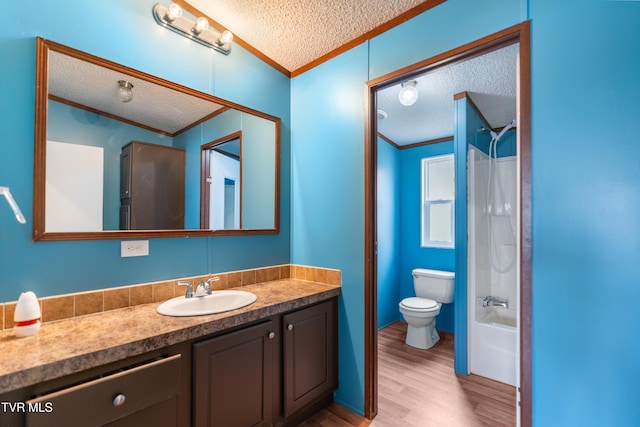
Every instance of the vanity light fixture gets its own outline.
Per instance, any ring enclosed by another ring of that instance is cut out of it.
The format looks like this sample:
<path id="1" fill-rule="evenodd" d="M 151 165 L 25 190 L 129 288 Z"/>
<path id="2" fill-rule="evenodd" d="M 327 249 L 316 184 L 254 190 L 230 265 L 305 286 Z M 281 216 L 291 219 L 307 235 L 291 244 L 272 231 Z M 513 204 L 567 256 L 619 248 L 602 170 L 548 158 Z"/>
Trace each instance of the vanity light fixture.
<path id="1" fill-rule="evenodd" d="M 230 53 L 233 35 L 230 31 L 225 31 L 221 33 L 211 28 L 206 18 L 201 17 L 196 20 L 183 16 L 182 8 L 173 2 L 169 7 L 157 3 L 153 8 L 153 14 L 155 19 L 158 24 L 196 42 L 215 50 L 226 55 Z"/>
<path id="2" fill-rule="evenodd" d="M 128 81 L 124 80 L 119 80 L 118 82 L 117 97 L 121 102 L 126 103 L 131 101 L 133 97 L 132 89 L 134 85 Z"/>
<path id="3" fill-rule="evenodd" d="M 174 3 L 172 3 L 167 10 L 163 18 L 169 22 L 173 22 L 176 19 L 182 17 L 183 13 L 182 8 L 178 5 Z"/>
<path id="4" fill-rule="evenodd" d="M 199 17 L 196 21 L 195 25 L 192 27 L 191 31 L 193 34 L 197 36 L 201 34 L 201 33 L 209 28 L 209 24 L 206 18 L 202 17 Z"/>
<path id="5" fill-rule="evenodd" d="M 398 96 L 401 104 L 405 106 L 410 106 L 414 104 L 418 99 L 419 93 L 416 87 L 418 81 L 414 80 L 410 80 L 401 83 L 401 89 Z"/>

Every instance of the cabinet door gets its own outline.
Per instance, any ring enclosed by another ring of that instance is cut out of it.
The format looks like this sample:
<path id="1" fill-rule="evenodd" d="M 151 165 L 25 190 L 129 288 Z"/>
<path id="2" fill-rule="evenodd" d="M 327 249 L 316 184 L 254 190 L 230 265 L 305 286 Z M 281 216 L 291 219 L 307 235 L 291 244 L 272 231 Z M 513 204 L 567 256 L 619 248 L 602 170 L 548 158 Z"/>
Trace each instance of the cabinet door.
<path id="1" fill-rule="evenodd" d="M 336 326 L 335 322 L 333 301 L 328 301 L 323 303 L 288 314 L 283 317 L 284 365 L 284 413 L 285 417 L 289 415 L 327 393 L 332 391 L 337 385 Z"/>
<path id="2" fill-rule="evenodd" d="M 194 419 L 196 427 L 211 426 L 239 427 L 271 425 L 272 417 L 272 378 L 273 348 L 276 336 L 272 321 L 263 323 L 201 342 L 194 345 Z"/>

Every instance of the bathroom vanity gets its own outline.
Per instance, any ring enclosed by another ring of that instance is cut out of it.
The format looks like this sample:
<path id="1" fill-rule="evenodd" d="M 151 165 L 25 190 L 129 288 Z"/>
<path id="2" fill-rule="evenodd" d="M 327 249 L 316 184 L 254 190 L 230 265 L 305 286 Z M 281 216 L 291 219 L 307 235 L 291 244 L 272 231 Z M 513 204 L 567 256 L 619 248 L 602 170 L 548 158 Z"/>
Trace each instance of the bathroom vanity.
<path id="1" fill-rule="evenodd" d="M 241 426 L 272 425 L 311 404 L 317 399 L 332 393 L 337 384 L 337 368 L 335 306 L 335 299 L 271 318 L 258 324 L 198 342 L 193 346 L 194 356 L 194 426 Z"/>
<path id="2" fill-rule="evenodd" d="M 337 386 L 337 298 L 340 286 L 288 279 L 242 287 L 259 296 L 255 304 L 236 310 L 207 316 L 179 317 L 162 316 L 156 312 L 157 303 L 46 324 L 36 336 L 17 340 L 6 330 L 0 336 L 4 351 L 0 356 L 0 425 L 22 426 L 83 425 L 135 426 L 144 425 L 166 426 L 255 425 L 293 425 L 332 400 L 333 391 Z"/>

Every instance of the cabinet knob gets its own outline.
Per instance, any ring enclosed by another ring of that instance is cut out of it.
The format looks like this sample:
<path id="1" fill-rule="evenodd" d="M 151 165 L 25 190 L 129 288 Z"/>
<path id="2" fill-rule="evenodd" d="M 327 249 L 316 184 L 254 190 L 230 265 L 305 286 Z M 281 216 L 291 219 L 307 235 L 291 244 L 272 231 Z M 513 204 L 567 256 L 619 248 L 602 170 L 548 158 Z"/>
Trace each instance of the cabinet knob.
<path id="1" fill-rule="evenodd" d="M 125 402 L 126 398 L 124 394 L 120 393 L 121 394 L 116 395 L 113 400 L 113 405 L 116 407 L 122 406 Z"/>
<path id="2" fill-rule="evenodd" d="M 293 324 L 288 324 L 287 329 L 290 331 L 294 329 L 294 328 Z"/>
<path id="3" fill-rule="evenodd" d="M 273 331 L 269 333 L 268 336 L 269 339 L 274 339 L 275 337 L 275 331 L 274 333 Z"/>

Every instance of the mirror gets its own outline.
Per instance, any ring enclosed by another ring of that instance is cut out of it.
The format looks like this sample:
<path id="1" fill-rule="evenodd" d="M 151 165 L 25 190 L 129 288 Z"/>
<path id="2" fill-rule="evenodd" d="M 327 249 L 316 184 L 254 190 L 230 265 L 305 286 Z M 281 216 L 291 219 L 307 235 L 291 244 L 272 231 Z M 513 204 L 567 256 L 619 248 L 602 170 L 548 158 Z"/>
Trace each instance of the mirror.
<path id="1" fill-rule="evenodd" d="M 67 240 L 235 234 L 274 234 L 279 232 L 279 175 L 280 119 L 44 39 L 37 38 L 35 135 L 34 240 Z M 236 165 L 230 170 L 225 169 L 227 164 Z"/>

